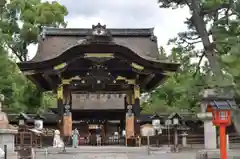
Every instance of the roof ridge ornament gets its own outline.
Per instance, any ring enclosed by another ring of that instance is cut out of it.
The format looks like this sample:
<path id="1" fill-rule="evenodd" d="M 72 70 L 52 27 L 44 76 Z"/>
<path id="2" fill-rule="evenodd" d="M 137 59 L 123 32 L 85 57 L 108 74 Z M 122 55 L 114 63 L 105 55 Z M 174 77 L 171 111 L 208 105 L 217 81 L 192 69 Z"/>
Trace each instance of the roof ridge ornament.
<path id="1" fill-rule="evenodd" d="M 108 32 L 109 33 L 106 28 L 106 25 L 102 25 L 99 23 L 96 25 L 92 25 L 92 35 L 99 36 L 107 36 Z"/>
<path id="2" fill-rule="evenodd" d="M 88 34 L 82 42 L 79 43 L 84 44 L 94 44 L 92 43 L 98 44 L 102 43 L 107 44 L 105 43 L 110 44 L 114 43 L 111 32 L 107 29 L 106 30 L 106 25 L 102 25 L 99 23 L 96 25 L 92 25 L 92 30 L 90 30 Z"/>

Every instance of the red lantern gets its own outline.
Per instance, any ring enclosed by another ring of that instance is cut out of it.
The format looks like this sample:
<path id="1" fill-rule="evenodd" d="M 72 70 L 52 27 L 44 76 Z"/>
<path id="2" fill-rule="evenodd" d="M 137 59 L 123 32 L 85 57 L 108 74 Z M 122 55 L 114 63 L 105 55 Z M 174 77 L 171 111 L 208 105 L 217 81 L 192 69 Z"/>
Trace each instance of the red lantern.
<path id="1" fill-rule="evenodd" d="M 226 142 L 226 127 L 230 125 L 231 123 L 231 112 L 232 106 L 230 102 L 228 101 L 212 101 L 214 102 L 210 102 L 207 107 L 207 112 L 211 112 L 212 114 L 212 121 L 214 125 L 219 126 L 220 136 L 220 145 L 221 159 L 227 159 Z"/>
<path id="2" fill-rule="evenodd" d="M 213 124 L 217 126 L 221 126 L 222 125 L 227 126 L 231 125 L 231 112 L 230 108 L 219 107 L 209 105 L 208 104 L 207 111 L 212 113 L 213 118 L 212 119 Z"/>

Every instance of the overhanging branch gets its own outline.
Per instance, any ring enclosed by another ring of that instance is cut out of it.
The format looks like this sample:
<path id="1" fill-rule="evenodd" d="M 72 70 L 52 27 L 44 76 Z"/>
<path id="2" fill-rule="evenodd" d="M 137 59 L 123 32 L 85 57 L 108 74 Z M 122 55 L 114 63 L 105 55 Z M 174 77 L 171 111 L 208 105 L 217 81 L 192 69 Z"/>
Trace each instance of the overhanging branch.
<path id="1" fill-rule="evenodd" d="M 197 68 L 194 74 L 193 73 L 193 78 L 195 78 L 200 69 L 200 66 L 204 56 L 205 56 L 205 52 L 204 51 L 200 57 L 197 67 Z"/>

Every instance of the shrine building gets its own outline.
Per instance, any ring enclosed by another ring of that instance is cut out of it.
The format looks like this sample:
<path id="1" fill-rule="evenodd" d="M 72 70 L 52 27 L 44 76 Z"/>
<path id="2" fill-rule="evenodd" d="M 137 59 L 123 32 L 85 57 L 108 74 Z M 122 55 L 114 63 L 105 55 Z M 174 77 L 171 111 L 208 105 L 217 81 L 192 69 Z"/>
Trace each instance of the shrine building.
<path id="1" fill-rule="evenodd" d="M 37 54 L 30 61 L 17 63 L 20 70 L 42 91 L 56 91 L 58 101 L 57 108 L 52 110 L 58 113 L 59 120 L 59 124 L 62 136 L 72 136 L 72 125 L 74 121 L 89 121 L 80 130 L 80 134 L 89 132 L 93 133 L 92 128 L 89 124 L 96 124 L 100 126 L 103 134 L 107 134 L 108 129 L 104 126 L 107 121 L 116 120 L 120 120 L 120 131 L 125 130 L 127 139 L 138 135 L 140 128 L 136 121 L 140 113 L 140 92 L 148 92 L 156 87 L 167 78 L 170 72 L 174 72 L 178 69 L 179 64 L 167 62 L 159 61 L 159 54 L 156 35 L 155 37 L 153 33 L 153 28 L 136 29 L 126 28 L 108 28 L 104 25 L 98 24 L 86 29 L 54 28 L 44 28 L 39 38 Z"/>

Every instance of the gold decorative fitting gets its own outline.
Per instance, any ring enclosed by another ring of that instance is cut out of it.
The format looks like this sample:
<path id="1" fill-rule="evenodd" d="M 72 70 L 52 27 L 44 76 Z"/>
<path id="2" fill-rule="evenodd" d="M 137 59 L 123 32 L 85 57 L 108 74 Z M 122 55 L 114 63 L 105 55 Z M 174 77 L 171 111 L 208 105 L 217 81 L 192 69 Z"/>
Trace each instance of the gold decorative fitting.
<path id="1" fill-rule="evenodd" d="M 132 67 L 138 70 L 143 70 L 144 68 L 144 67 L 138 64 L 133 62 L 131 65 Z"/>
<path id="2" fill-rule="evenodd" d="M 112 53 L 85 53 L 84 56 L 84 58 L 93 58 L 91 57 L 100 58 L 114 58 L 114 54 Z"/>
<path id="3" fill-rule="evenodd" d="M 80 80 L 82 79 L 78 76 L 76 76 L 71 79 L 73 80 Z"/>
<path id="4" fill-rule="evenodd" d="M 127 78 L 125 77 L 119 76 L 115 79 L 118 80 L 127 80 Z"/>
<path id="5" fill-rule="evenodd" d="M 132 101 L 132 95 L 129 91 L 126 96 L 126 99 L 128 104 L 133 104 L 131 103 Z"/>
<path id="6" fill-rule="evenodd" d="M 127 79 L 128 84 L 135 84 L 136 83 L 135 80 L 133 80 L 129 79 L 128 81 Z"/>
<path id="7" fill-rule="evenodd" d="M 59 70 L 65 68 L 67 65 L 67 63 L 65 62 L 60 64 L 55 66 L 54 65 L 54 70 Z"/>
<path id="8" fill-rule="evenodd" d="M 57 94 L 57 98 L 59 99 L 63 99 L 63 86 L 62 85 L 58 87 Z"/>
<path id="9" fill-rule="evenodd" d="M 115 79 L 118 80 L 124 80 L 125 81 L 129 84 L 135 84 L 135 80 L 133 79 L 126 79 L 128 78 L 121 76 L 119 76 Z"/>
<path id="10" fill-rule="evenodd" d="M 63 79 L 62 82 L 63 85 L 66 85 L 71 83 L 72 79 Z"/>
<path id="11" fill-rule="evenodd" d="M 134 95 L 135 99 L 140 98 L 140 87 L 138 85 L 134 85 Z"/>

